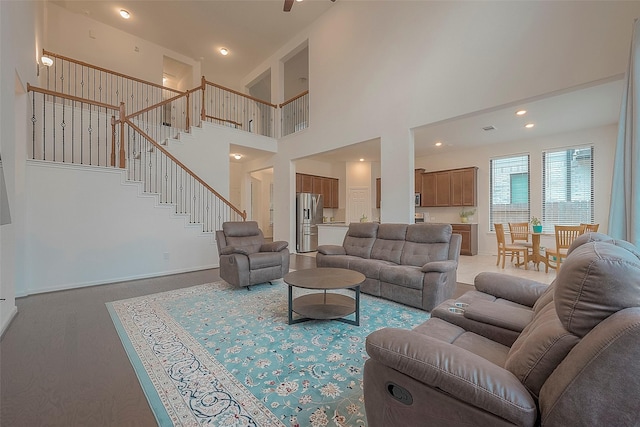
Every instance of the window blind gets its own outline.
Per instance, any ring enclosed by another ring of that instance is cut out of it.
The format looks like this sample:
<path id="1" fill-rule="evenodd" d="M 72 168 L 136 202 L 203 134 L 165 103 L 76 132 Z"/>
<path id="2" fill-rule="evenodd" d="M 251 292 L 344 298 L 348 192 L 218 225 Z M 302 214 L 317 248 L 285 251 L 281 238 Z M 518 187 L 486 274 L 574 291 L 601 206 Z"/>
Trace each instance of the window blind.
<path id="1" fill-rule="evenodd" d="M 543 231 L 548 232 L 554 232 L 554 225 L 577 225 L 581 223 L 593 223 L 594 217 L 594 150 L 592 146 L 543 152 L 543 198 Z"/>
<path id="2" fill-rule="evenodd" d="M 494 223 L 528 222 L 530 218 L 530 160 L 528 154 L 508 157 L 495 158 L 490 160 L 490 230 L 494 230 Z"/>

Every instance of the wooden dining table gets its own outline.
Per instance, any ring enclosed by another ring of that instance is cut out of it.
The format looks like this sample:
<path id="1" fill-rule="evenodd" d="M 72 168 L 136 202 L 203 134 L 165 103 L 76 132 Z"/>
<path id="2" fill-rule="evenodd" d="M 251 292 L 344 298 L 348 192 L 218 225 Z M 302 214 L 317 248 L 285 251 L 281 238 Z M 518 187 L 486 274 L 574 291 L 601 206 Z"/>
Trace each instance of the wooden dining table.
<path id="1" fill-rule="evenodd" d="M 533 253 L 531 258 L 529 258 L 529 261 L 532 261 L 536 267 L 538 271 L 540 263 L 547 265 L 547 261 L 545 257 L 541 255 L 540 250 L 540 239 L 542 235 L 549 236 L 554 236 L 550 233 L 534 232 L 529 231 L 529 235 L 531 236 L 532 250 Z M 524 265 L 524 262 L 516 265 L 517 267 Z"/>

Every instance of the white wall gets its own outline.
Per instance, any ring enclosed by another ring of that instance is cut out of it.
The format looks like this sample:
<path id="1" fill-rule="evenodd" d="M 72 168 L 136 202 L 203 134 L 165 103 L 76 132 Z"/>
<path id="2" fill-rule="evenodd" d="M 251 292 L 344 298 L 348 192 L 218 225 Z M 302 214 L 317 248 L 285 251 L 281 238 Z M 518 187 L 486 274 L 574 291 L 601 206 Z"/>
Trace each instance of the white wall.
<path id="1" fill-rule="evenodd" d="M 338 2 L 309 28 L 284 46 L 271 58 L 245 78 L 249 82 L 267 69 L 277 70 L 279 61 L 304 40 L 309 39 L 310 85 L 310 128 L 282 139 L 278 155 L 261 167 L 279 165 L 287 170 L 275 171 L 276 205 L 284 211 L 276 217 L 275 238 L 289 240 L 293 234 L 293 199 L 290 182 L 279 182 L 292 179 L 290 160 L 379 137 L 381 141 L 381 173 L 383 180 L 381 217 L 384 222 L 413 220 L 414 169 L 413 144 L 410 129 L 422 125 L 618 75 L 626 70 L 633 18 L 640 15 L 640 2 Z"/>
<path id="2" fill-rule="evenodd" d="M 427 171 L 432 171 L 474 166 L 478 167 L 477 193 L 478 199 L 477 212 L 469 221 L 478 222 L 479 234 L 479 253 L 496 254 L 496 242 L 495 233 L 489 231 L 490 175 L 489 163 L 491 158 L 522 154 L 530 154 L 530 203 L 532 216 L 542 217 L 542 152 L 550 149 L 594 145 L 594 193 L 595 205 L 594 220 L 601 225 L 599 231 L 607 233 L 611 184 L 617 134 L 617 125 L 601 127 L 537 138 L 485 146 L 470 150 L 463 150 L 417 158 L 415 168 L 423 168 Z M 459 208 L 417 208 L 418 212 L 428 213 L 434 222 L 459 222 Z M 555 242 L 552 238 L 543 236 L 541 246 L 554 246 Z M 425 221 L 429 220 L 425 213 Z"/>
<path id="3" fill-rule="evenodd" d="M 42 46 L 48 51 L 142 79 L 158 84 L 162 84 L 164 55 L 192 66 L 192 74 L 191 81 L 198 85 L 202 76 L 200 63 L 189 57 L 165 48 L 94 20 L 86 16 L 71 12 L 51 2 L 46 2 L 47 14 L 47 43 Z M 171 32 L 176 29 L 166 29 Z"/>
<path id="4" fill-rule="evenodd" d="M 25 170 L 27 122 L 28 118 L 26 82 L 35 81 L 38 53 L 43 43 L 43 25 L 44 15 L 43 2 L 19 1 L 1 1 L 0 7 L 0 150 L 12 219 L 12 224 L 0 226 L 0 297 L 6 300 L 0 302 L 0 332 L 4 332 L 10 321 L 17 311 L 15 301 L 16 289 L 24 280 L 24 267 L 27 263 L 24 256 L 25 204 Z"/>
<path id="5" fill-rule="evenodd" d="M 148 195 L 139 196 L 139 187 L 134 184 L 123 184 L 124 172 L 112 169 L 29 161 L 27 165 L 26 184 L 27 195 L 26 206 L 27 219 L 26 254 L 29 264 L 26 274 L 26 287 L 20 291 L 22 295 L 169 274 L 219 266 L 217 248 L 212 234 L 204 234 L 200 226 L 188 225 L 188 218 L 174 215 L 172 207 L 158 208 L 156 198 Z"/>

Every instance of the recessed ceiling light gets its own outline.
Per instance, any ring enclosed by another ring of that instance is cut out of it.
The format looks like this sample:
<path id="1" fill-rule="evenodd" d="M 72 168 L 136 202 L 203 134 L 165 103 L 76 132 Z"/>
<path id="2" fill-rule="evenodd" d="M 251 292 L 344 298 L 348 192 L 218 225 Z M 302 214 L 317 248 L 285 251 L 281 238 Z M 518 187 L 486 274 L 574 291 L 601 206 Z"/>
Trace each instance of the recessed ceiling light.
<path id="1" fill-rule="evenodd" d="M 122 8 L 119 12 L 120 16 L 125 19 L 129 19 L 130 18 L 130 14 L 127 10 L 123 9 Z"/>
<path id="2" fill-rule="evenodd" d="M 240 154 L 234 154 L 233 156 L 236 160 L 240 160 L 242 157 L 242 155 Z"/>
<path id="3" fill-rule="evenodd" d="M 529 129 L 534 127 L 536 125 L 533 123 L 529 123 L 525 125 L 526 126 L 524 127 Z"/>
<path id="4" fill-rule="evenodd" d="M 224 57 L 225 56 L 229 54 L 229 50 L 227 48 L 223 47 L 219 49 L 220 55 L 221 53 Z"/>
<path id="5" fill-rule="evenodd" d="M 359 160 L 360 162 L 364 162 L 365 159 L 364 158 L 360 158 Z"/>
<path id="6" fill-rule="evenodd" d="M 517 110 L 515 114 L 519 116 L 522 116 L 526 114 L 527 112 L 527 110 L 521 109 L 522 110 Z"/>
<path id="7" fill-rule="evenodd" d="M 442 146 L 442 142 L 437 142 L 436 141 L 435 146 L 438 147 Z"/>

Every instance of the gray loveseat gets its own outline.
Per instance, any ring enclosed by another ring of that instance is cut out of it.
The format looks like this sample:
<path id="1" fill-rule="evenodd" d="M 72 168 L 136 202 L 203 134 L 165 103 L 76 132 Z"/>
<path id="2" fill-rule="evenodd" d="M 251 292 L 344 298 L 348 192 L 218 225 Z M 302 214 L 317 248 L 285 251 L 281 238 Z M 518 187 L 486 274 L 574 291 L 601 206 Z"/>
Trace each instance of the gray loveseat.
<path id="1" fill-rule="evenodd" d="M 462 236 L 452 233 L 451 224 L 399 224 L 351 223 L 342 246 L 334 245 L 325 245 L 318 247 L 316 262 L 318 267 L 334 267 L 355 270 L 367 276 L 361 287 L 363 292 L 429 311 L 440 303 L 453 295 L 456 287 L 456 275 Z"/>

